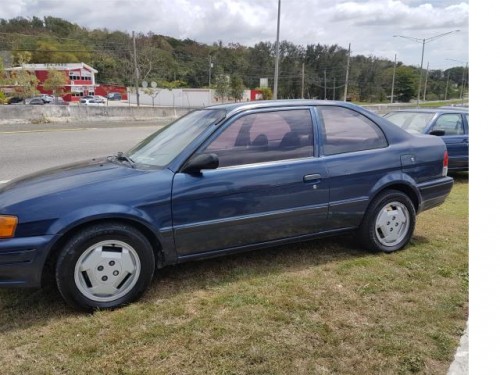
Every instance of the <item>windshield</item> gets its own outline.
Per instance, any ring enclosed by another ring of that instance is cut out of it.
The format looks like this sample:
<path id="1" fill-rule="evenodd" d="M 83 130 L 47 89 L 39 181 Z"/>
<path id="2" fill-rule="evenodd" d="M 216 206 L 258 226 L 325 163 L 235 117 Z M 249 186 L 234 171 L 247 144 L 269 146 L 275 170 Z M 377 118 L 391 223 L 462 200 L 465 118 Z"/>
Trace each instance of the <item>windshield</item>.
<path id="1" fill-rule="evenodd" d="M 397 125 L 403 129 L 411 133 L 423 133 L 427 125 L 431 121 L 435 114 L 427 112 L 393 112 L 386 115 L 385 114 L 385 118 Z"/>
<path id="2" fill-rule="evenodd" d="M 226 113 L 223 109 L 204 109 L 191 112 L 149 136 L 132 149 L 125 154 L 136 163 L 145 165 L 162 167 L 168 164 L 183 150 L 206 129 L 211 125 L 216 123 L 223 119 Z"/>

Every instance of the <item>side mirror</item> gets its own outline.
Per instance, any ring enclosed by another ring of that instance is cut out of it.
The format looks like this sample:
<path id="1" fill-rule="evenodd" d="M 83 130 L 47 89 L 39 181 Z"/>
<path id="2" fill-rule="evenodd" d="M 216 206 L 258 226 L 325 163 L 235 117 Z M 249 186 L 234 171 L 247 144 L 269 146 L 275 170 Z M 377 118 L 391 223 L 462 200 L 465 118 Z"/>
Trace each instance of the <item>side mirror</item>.
<path id="1" fill-rule="evenodd" d="M 443 136 L 445 135 L 445 131 L 443 130 L 434 130 L 429 133 L 430 134 L 436 136 Z"/>
<path id="2" fill-rule="evenodd" d="M 201 154 L 197 155 L 192 158 L 185 164 L 181 170 L 181 172 L 191 174 L 200 173 L 201 170 L 206 169 L 214 169 L 218 168 L 219 164 L 219 160 L 216 154 L 211 153 L 209 154 Z"/>

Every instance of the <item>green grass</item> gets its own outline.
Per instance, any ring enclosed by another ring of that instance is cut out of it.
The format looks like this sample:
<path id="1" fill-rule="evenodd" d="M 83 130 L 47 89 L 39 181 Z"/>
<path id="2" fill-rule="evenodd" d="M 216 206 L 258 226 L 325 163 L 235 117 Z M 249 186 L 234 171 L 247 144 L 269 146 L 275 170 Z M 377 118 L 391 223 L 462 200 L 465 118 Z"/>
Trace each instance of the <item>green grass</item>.
<path id="1" fill-rule="evenodd" d="M 445 374 L 450 364 L 466 323 L 468 312 L 468 173 L 458 175 L 451 195 L 444 205 L 419 215 L 414 238 L 405 250 L 390 255 L 364 253 L 346 236 L 281 247 L 167 268 L 158 273 L 149 292 L 137 303 L 115 311 L 101 311 L 90 315 L 77 313 L 66 307 L 55 291 L 0 290 L 0 366 L 2 374 L 298 374 Z"/>

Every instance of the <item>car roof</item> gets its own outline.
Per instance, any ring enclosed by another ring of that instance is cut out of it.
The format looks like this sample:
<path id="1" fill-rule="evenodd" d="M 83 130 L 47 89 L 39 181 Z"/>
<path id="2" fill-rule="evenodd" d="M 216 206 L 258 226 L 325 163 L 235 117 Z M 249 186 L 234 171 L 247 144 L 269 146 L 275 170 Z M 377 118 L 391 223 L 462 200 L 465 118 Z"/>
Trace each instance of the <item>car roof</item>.
<path id="1" fill-rule="evenodd" d="M 218 104 L 206 107 L 204 109 L 224 109 L 231 115 L 238 112 L 247 110 L 272 108 L 289 107 L 314 106 L 330 106 L 334 105 L 357 110 L 361 109 L 367 111 L 361 107 L 350 103 L 339 101 L 323 100 L 301 99 L 287 99 L 285 100 L 267 100 L 246 102 Z"/>
<path id="2" fill-rule="evenodd" d="M 399 112 L 420 113 L 434 113 L 432 114 L 441 113 L 448 113 L 452 112 L 459 113 L 467 113 L 469 112 L 468 108 L 464 107 L 438 107 L 434 108 L 424 108 L 402 109 L 395 109 L 388 112 L 389 113 Z"/>

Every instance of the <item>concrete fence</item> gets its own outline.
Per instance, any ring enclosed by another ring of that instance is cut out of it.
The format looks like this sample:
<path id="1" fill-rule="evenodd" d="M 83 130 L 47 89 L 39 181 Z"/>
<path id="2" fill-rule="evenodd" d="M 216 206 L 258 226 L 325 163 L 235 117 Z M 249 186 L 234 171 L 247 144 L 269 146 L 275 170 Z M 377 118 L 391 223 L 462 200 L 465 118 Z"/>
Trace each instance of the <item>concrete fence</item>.
<path id="1" fill-rule="evenodd" d="M 181 116 L 192 110 L 193 108 L 178 107 L 174 108 L 166 107 L 154 107 L 104 106 L 54 105 L 35 106 L 33 105 L 2 105 L 0 108 L 0 124 L 5 123 L 46 123 L 57 122 L 98 121 L 107 120 L 111 121 L 128 120 L 143 120 L 160 119 L 171 120 Z"/>

